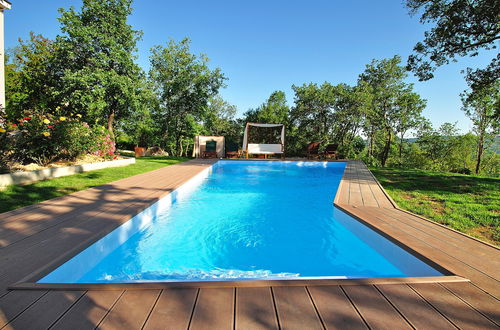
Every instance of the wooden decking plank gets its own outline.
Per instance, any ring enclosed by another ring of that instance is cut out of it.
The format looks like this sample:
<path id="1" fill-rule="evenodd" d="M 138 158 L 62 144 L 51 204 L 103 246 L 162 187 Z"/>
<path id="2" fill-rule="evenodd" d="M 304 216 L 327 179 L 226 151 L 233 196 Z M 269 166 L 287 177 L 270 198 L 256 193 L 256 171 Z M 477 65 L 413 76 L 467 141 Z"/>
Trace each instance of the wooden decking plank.
<path id="1" fill-rule="evenodd" d="M 140 290 L 130 291 L 126 290 L 120 298 L 98 326 L 101 329 L 141 329 L 146 321 L 153 306 L 158 298 L 161 290 Z"/>
<path id="2" fill-rule="evenodd" d="M 65 225 L 73 224 L 75 227 L 64 228 L 55 227 L 45 231 L 36 236 L 22 241 L 15 245 L 4 248 L 5 257 L 0 258 L 0 269 L 6 270 L 0 274 L 0 282 L 6 286 L 20 279 L 36 269 L 39 268 L 60 256 L 60 251 L 67 251 L 75 247 L 78 242 L 83 242 L 95 236 L 103 236 L 127 220 L 134 215 L 141 209 L 145 208 L 155 201 L 158 197 L 147 199 L 139 201 L 134 204 L 123 207 L 119 207 L 113 212 L 100 212 L 92 217 L 88 216 L 84 219 L 75 218 Z M 23 260 L 12 265 L 12 259 Z"/>
<path id="3" fill-rule="evenodd" d="M 0 329 L 2 328 L 31 305 L 48 292 L 46 291 L 12 291 L 0 299 Z"/>
<path id="4" fill-rule="evenodd" d="M 485 317 L 476 311 L 438 284 L 411 284 L 410 286 L 429 303 L 458 327 L 464 329 L 497 329 L 497 326 Z"/>
<path id="5" fill-rule="evenodd" d="M 445 252 L 438 248 L 434 247 L 422 239 L 421 235 L 415 236 L 402 229 L 400 226 L 386 222 L 383 216 L 379 214 L 380 210 L 373 208 L 369 210 L 346 206 L 346 210 L 361 218 L 388 235 L 396 239 L 403 244 L 411 248 L 418 253 L 432 260 L 441 265 L 455 274 L 472 280 L 484 290 L 496 297 L 499 295 L 500 289 L 496 280 L 462 262 L 462 261 Z"/>
<path id="6" fill-rule="evenodd" d="M 398 210 L 381 210 L 380 212 L 386 215 L 383 220 L 394 223 L 424 238 L 430 244 L 451 254 L 455 257 L 493 278 L 498 279 L 500 275 L 499 273 L 500 265 L 500 254 L 498 250 L 494 248 L 463 236 L 459 234 L 428 222 Z M 454 235 L 461 236 L 459 242 Z M 483 258 L 487 258 L 489 262 L 485 263 Z"/>
<path id="7" fill-rule="evenodd" d="M 282 329 L 323 329 L 322 323 L 305 287 L 273 287 L 273 291 L 279 322 Z"/>
<path id="8" fill-rule="evenodd" d="M 334 201 L 337 204 L 348 204 L 349 196 L 349 191 L 348 182 L 344 179 L 345 175 L 344 173 L 343 179 L 340 181 Z"/>
<path id="9" fill-rule="evenodd" d="M 367 329 L 367 327 L 363 320 L 340 287 L 341 286 L 317 286 L 315 287 L 308 287 L 308 289 L 316 306 L 326 328 L 329 329 Z"/>
<path id="10" fill-rule="evenodd" d="M 179 289 L 163 290 L 146 323 L 143 329 L 184 329 L 188 329 L 189 324 L 196 299 L 198 291 L 199 290 L 194 288 L 192 289 Z"/>
<path id="11" fill-rule="evenodd" d="M 371 189 L 374 197 L 377 201 L 379 205 L 379 207 L 384 208 L 394 208 L 394 206 L 381 188 L 373 175 L 369 170 L 364 163 L 361 163 L 359 171 L 361 171 L 366 178 L 367 182 L 369 182 L 370 189 Z"/>
<path id="12" fill-rule="evenodd" d="M 383 294 L 414 327 L 418 329 L 455 329 L 455 326 L 446 319 L 410 288 L 406 285 L 378 285 L 377 287 Z"/>
<path id="13" fill-rule="evenodd" d="M 353 164 L 349 169 L 349 188 L 350 186 L 349 193 L 349 204 L 353 205 L 362 206 L 363 206 L 363 195 L 361 194 L 361 190 L 359 182 L 357 176 L 357 163 L 353 163 Z"/>
<path id="14" fill-rule="evenodd" d="M 497 326 L 500 326 L 500 301 L 496 299 L 485 293 L 470 283 L 442 283 L 441 285 L 463 300 L 470 305 L 475 309 L 484 315 L 497 324 Z"/>
<path id="15" fill-rule="evenodd" d="M 411 329 L 411 326 L 407 322 L 373 286 L 344 286 L 343 288 L 348 296 L 354 304 L 370 328 L 381 329 L 389 329 L 393 328 L 400 329 Z"/>
<path id="16" fill-rule="evenodd" d="M 200 289 L 190 325 L 190 329 L 219 329 L 221 330 L 234 328 L 234 308 L 235 292 L 234 288 L 211 288 L 207 289 Z"/>
<path id="17" fill-rule="evenodd" d="M 77 301 L 84 293 L 83 291 L 50 291 L 38 300 L 12 321 L 7 326 L 7 328 L 16 329 L 47 329 Z"/>
<path id="18" fill-rule="evenodd" d="M 64 330 L 68 329 L 75 330 L 94 329 L 100 322 L 123 292 L 124 291 L 88 291 L 85 295 L 74 304 L 51 328 L 51 330 L 59 329 Z"/>
<path id="19" fill-rule="evenodd" d="M 89 216 L 104 212 L 114 212 L 113 208 L 117 208 L 118 203 L 130 204 L 148 198 L 152 201 L 164 194 L 165 189 L 173 190 L 179 185 L 187 180 L 193 173 L 188 169 L 184 169 L 188 173 L 182 173 L 176 177 L 167 176 L 168 182 L 162 180 L 162 177 L 150 178 L 151 183 L 155 183 L 157 186 L 151 186 L 146 182 L 142 183 L 149 188 L 135 187 L 132 189 L 129 187 L 119 188 L 112 185 L 106 185 L 107 188 L 102 188 L 102 191 L 98 191 L 91 199 L 87 198 L 85 206 L 76 205 L 73 209 L 60 216 L 55 216 L 58 214 L 51 214 L 50 210 L 44 209 L 49 220 L 29 221 L 24 220 L 6 224 L 3 226 L 4 230 L 0 237 L 0 243 L 3 248 L 20 240 L 57 225 L 69 221 L 74 220 L 75 214 Z M 72 207 L 70 203 L 64 207 Z"/>
<path id="20" fill-rule="evenodd" d="M 22 236 L 26 232 L 24 236 L 28 236 L 64 221 L 72 218 L 70 213 L 74 212 L 83 213 L 90 209 L 96 209 L 102 205 L 109 206 L 110 203 L 122 201 L 128 197 L 128 199 L 134 199 L 140 196 L 147 196 L 155 192 L 160 193 L 169 188 L 175 188 L 181 183 L 185 181 L 204 168 L 181 167 L 176 169 L 176 173 L 158 172 L 158 175 L 152 175 L 145 177 L 139 174 L 139 178 L 132 177 L 123 180 L 131 179 L 128 185 L 119 184 L 121 180 L 108 184 L 100 186 L 65 196 L 67 198 L 59 203 L 62 205 L 54 205 L 50 200 L 39 204 L 47 204 L 23 215 L 19 215 L 15 221 L 3 215 L 0 217 L 5 220 L 0 233 L 0 246 L 5 246 L 12 243 L 13 237 Z"/>
<path id="21" fill-rule="evenodd" d="M 257 287 L 253 288 L 236 288 L 236 305 L 235 328 L 238 329 L 277 329 L 279 328 L 276 316 L 271 289 L 268 287 Z"/>

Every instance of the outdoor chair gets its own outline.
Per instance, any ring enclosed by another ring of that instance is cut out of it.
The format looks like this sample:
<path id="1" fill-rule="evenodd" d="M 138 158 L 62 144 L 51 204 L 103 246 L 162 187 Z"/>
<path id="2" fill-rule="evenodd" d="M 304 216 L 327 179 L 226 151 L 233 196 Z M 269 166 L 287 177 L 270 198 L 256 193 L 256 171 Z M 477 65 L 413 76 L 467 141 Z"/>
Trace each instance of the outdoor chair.
<path id="1" fill-rule="evenodd" d="M 338 159 L 338 144 L 328 144 L 325 149 L 324 151 L 324 155 L 325 159 Z"/>
<path id="2" fill-rule="evenodd" d="M 319 160 L 320 156 L 319 149 L 321 142 L 311 142 L 307 147 L 307 158 L 310 159 L 318 158 Z"/>
<path id="3" fill-rule="evenodd" d="M 238 144 L 228 141 L 226 144 L 226 158 L 240 158 L 242 154 L 242 152 L 240 148 L 239 150 Z"/>
<path id="4" fill-rule="evenodd" d="M 206 141 L 204 155 L 203 153 L 203 158 L 217 158 L 217 154 L 216 150 L 217 146 L 217 141 L 213 141 L 213 140 L 211 141 Z"/>

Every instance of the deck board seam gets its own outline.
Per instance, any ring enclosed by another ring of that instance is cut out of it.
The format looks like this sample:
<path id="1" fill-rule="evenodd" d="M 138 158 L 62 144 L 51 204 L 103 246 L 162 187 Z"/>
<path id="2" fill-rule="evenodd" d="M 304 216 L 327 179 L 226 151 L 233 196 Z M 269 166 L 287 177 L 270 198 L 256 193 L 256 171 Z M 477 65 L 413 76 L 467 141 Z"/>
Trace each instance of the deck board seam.
<path id="1" fill-rule="evenodd" d="M 190 329 L 191 327 L 192 322 L 194 315 L 195 310 L 197 305 L 200 292 L 200 288 L 198 288 L 196 294 L 194 302 L 192 307 L 188 324 L 187 329 Z"/>
<path id="2" fill-rule="evenodd" d="M 46 295 L 51 291 L 49 290 L 46 291 L 46 292 L 29 304 L 21 311 L 12 318 L 3 326 L 0 329 L 4 329 L 5 328 L 14 321 L 20 316 L 28 309 L 31 307 Z"/>
<path id="3" fill-rule="evenodd" d="M 143 323 L 140 329 L 143 330 L 148 321 L 156 306 L 164 290 L 162 289 L 163 290 L 159 290 L 158 296 L 156 298 Z"/>
<path id="4" fill-rule="evenodd" d="M 345 290 L 342 285 L 339 285 L 339 289 L 340 288 L 342 292 L 350 303 L 353 308 L 354 308 L 356 312 L 359 316 L 367 328 L 367 329 L 371 329 L 367 321 L 362 314 L 354 302 Z"/>
<path id="5" fill-rule="evenodd" d="M 461 329 L 458 325 L 453 322 L 453 320 L 446 315 L 439 309 L 435 306 L 421 294 L 414 288 L 409 284 L 406 285 L 412 290 L 419 296 L 430 306 L 443 317 L 447 320 L 454 326 L 458 329 Z"/>
<path id="6" fill-rule="evenodd" d="M 377 197 L 376 197 L 371 184 L 368 185 L 368 186 L 373 196 L 373 197 L 377 204 L 379 208 L 382 208 L 379 201 Z"/>
<path id="7" fill-rule="evenodd" d="M 372 285 L 393 308 L 408 324 L 411 328 L 416 329 L 417 329 L 413 323 L 406 317 L 402 311 L 401 312 L 394 303 L 379 289 L 377 285 Z"/>
<path id="8" fill-rule="evenodd" d="M 440 283 L 437 284 L 439 285 L 456 297 L 471 308 L 493 323 L 497 326 L 500 327 L 500 324 L 486 315 L 478 309 L 472 305 L 464 299 L 445 286 Z"/>
<path id="9" fill-rule="evenodd" d="M 323 319 L 315 302 L 307 286 L 305 286 L 305 289 L 310 300 L 317 315 L 324 330 L 328 329 L 327 328 Z"/>
<path id="10" fill-rule="evenodd" d="M 117 304 L 120 300 L 127 290 L 123 290 L 119 296 L 117 297 L 113 303 L 104 314 L 96 325 L 94 329 L 98 329 L 101 324 L 106 318 Z"/>
<path id="11" fill-rule="evenodd" d="M 272 301 L 273 303 L 274 313 L 277 321 L 278 329 L 282 329 L 282 328 L 279 316 L 278 309 L 276 303 L 275 295 L 274 292 L 273 287 L 269 287 L 269 288 L 271 292 Z"/>
<path id="12" fill-rule="evenodd" d="M 85 291 L 78 299 L 74 299 L 76 300 L 63 312 L 49 325 L 47 329 L 49 330 L 62 318 L 76 305 L 78 301 L 79 301 L 86 295 L 88 291 Z"/>
<path id="13" fill-rule="evenodd" d="M 232 329 L 234 330 L 236 329 L 236 325 L 237 319 L 236 321 L 237 315 L 237 287 L 234 287 L 233 290 L 233 320 Z"/>

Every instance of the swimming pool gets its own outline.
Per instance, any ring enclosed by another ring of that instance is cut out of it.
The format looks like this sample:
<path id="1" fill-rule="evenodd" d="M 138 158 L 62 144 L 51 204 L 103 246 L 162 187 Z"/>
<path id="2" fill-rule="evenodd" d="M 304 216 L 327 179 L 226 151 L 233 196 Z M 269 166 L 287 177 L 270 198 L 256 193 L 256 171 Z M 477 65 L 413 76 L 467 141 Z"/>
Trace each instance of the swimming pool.
<path id="1" fill-rule="evenodd" d="M 442 276 L 438 271 L 334 206 L 333 201 L 345 168 L 344 162 L 249 161 L 219 161 L 164 198 L 119 227 L 38 281 L 38 283 L 115 283 L 177 281 L 206 281 L 280 279 L 368 278 Z"/>

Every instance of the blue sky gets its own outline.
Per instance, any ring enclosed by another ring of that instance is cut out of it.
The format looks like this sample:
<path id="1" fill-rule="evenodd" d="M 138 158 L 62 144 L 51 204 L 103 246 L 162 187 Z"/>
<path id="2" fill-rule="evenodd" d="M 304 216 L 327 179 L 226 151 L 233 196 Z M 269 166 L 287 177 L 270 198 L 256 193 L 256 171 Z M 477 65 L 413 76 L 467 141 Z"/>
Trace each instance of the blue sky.
<path id="1" fill-rule="evenodd" d="M 285 90 L 291 106 L 293 102 L 292 84 L 329 82 L 355 84 L 358 76 L 372 59 L 387 58 L 399 53 L 405 62 L 415 43 L 422 39 L 426 27 L 418 22 L 418 17 L 410 17 L 400 1 L 388 0 L 318 1 L 283 0 L 223 1 L 170 1 L 134 0 L 134 12 L 129 21 L 134 28 L 144 32 L 143 38 L 138 45 L 139 64 L 147 71 L 149 50 L 152 46 L 165 43 L 171 38 L 178 40 L 188 36 L 192 41 L 192 52 L 205 54 L 211 59 L 210 66 L 219 66 L 228 78 L 227 87 L 221 93 L 226 100 L 237 106 L 240 114 L 247 110 L 258 106 L 275 90 Z M 447 122 L 457 122 L 463 132 L 470 130 L 471 124 L 460 109 L 461 105 L 459 94 L 467 87 L 460 71 L 468 66 L 477 67 L 485 66 L 493 55 L 491 52 L 474 58 L 464 58 L 438 70 L 434 79 L 427 82 L 419 82 L 411 75 L 407 81 L 415 83 L 415 90 L 429 102 L 424 115 L 437 125 Z M 59 32 L 58 7 L 81 7 L 81 0 L 40 1 L 36 0 L 12 0 L 12 10 L 6 11 L 5 24 L 5 48 L 16 46 L 19 37 L 26 39 L 31 31 L 53 39 Z"/>

